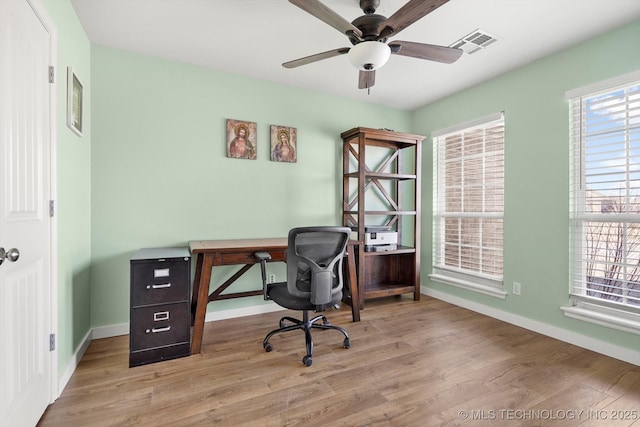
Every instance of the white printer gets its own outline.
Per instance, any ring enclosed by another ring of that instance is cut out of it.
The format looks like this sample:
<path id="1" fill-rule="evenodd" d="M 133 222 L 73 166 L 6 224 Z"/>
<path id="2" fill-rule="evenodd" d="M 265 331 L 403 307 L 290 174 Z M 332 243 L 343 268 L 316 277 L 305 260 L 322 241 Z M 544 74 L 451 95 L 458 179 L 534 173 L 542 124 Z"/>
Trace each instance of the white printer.
<path id="1" fill-rule="evenodd" d="M 377 252 L 388 251 L 397 249 L 397 232 L 391 230 L 391 226 L 365 226 L 365 235 L 364 242 L 366 251 L 372 251 Z"/>

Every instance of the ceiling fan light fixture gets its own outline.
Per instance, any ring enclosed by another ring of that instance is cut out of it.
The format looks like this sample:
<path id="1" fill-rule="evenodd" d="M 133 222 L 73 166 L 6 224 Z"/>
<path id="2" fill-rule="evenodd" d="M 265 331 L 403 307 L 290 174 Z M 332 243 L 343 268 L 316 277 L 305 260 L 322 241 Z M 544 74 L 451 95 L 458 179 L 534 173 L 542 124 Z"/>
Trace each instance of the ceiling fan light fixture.
<path id="1" fill-rule="evenodd" d="M 384 43 L 376 41 L 364 41 L 352 47 L 349 51 L 348 56 L 350 61 L 358 70 L 369 71 L 375 70 L 383 66 L 389 59 L 391 51 L 388 45 Z"/>

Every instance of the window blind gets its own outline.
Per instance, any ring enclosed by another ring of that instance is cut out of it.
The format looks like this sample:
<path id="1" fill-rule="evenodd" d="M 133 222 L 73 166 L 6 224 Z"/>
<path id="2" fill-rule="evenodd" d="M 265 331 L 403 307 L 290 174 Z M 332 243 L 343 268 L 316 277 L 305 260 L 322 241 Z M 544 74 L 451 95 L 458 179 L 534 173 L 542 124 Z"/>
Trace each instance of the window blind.
<path id="1" fill-rule="evenodd" d="M 640 308 L 640 80 L 625 85 L 575 97 L 570 99 L 571 123 L 571 223 L 571 246 L 572 250 L 571 293 L 576 297 L 594 300 L 607 305 L 624 306 L 635 309 Z"/>
<path id="2" fill-rule="evenodd" d="M 451 274 L 464 277 L 470 276 L 476 280 L 481 279 L 482 284 L 502 287 L 503 263 L 504 166 L 504 117 L 500 114 L 485 121 L 478 121 L 467 127 L 447 132 L 436 132 L 434 139 L 434 270 L 440 274 Z"/>

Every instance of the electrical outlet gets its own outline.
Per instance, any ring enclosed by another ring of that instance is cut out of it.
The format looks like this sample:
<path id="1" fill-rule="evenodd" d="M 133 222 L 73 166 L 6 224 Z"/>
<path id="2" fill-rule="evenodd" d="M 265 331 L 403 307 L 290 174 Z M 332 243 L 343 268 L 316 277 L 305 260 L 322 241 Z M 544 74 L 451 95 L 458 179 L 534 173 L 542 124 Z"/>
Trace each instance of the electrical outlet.
<path id="1" fill-rule="evenodd" d="M 268 275 L 268 283 L 270 284 L 275 282 L 275 274 L 272 273 Z"/>
<path id="2" fill-rule="evenodd" d="M 517 282 L 513 282 L 513 294 L 516 295 L 521 295 L 521 283 Z"/>

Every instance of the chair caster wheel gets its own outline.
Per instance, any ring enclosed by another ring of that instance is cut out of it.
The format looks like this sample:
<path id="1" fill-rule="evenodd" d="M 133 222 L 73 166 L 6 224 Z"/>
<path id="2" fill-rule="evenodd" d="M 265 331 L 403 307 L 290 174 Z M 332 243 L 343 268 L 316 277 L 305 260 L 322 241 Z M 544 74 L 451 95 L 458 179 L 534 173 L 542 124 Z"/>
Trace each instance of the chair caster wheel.
<path id="1" fill-rule="evenodd" d="M 303 364 L 307 367 L 311 366 L 312 364 L 312 357 L 308 356 L 304 356 L 302 360 Z"/>
<path id="2" fill-rule="evenodd" d="M 264 348 L 266 352 L 271 352 L 273 348 L 272 344 L 271 343 L 267 343 L 263 345 Z"/>
<path id="3" fill-rule="evenodd" d="M 350 349 L 350 340 L 349 338 L 345 338 L 343 342 L 343 347 L 348 349 L 349 347 Z"/>

